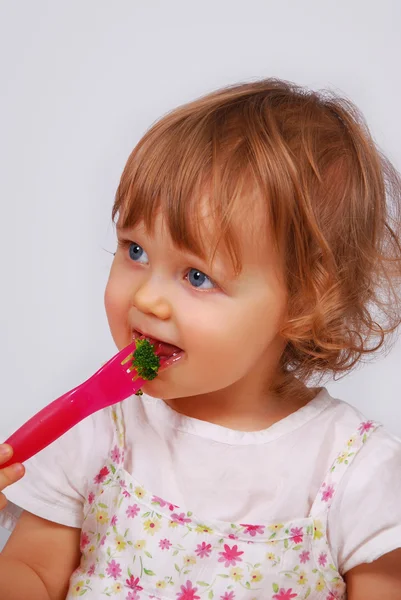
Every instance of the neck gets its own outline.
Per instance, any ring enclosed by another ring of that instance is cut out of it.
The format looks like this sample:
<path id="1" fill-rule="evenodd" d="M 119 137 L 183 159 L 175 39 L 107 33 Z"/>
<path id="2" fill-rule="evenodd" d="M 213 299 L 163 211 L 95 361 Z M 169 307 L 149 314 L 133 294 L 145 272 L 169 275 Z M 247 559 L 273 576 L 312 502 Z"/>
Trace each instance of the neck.
<path id="1" fill-rule="evenodd" d="M 321 388 L 308 388 L 293 377 L 279 393 L 269 392 L 256 394 L 248 385 L 244 386 L 239 382 L 228 388 L 207 394 L 185 398 L 170 399 L 165 401 L 171 408 L 177 412 L 193 418 L 209 422 L 239 431 L 256 431 L 266 429 L 304 406 L 317 395 Z"/>

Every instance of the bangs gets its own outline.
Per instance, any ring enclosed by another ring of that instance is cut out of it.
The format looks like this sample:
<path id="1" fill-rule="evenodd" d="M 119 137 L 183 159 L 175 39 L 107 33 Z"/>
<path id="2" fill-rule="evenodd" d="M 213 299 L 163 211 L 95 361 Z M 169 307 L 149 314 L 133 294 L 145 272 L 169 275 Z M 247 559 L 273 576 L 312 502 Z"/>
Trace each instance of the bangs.
<path id="1" fill-rule="evenodd" d="M 242 271 L 241 248 L 238 233 L 238 227 L 244 228 L 252 220 L 254 190 L 258 187 L 252 171 L 252 156 L 246 138 L 238 135 L 238 126 L 234 127 L 224 120 L 223 115 L 185 115 L 173 113 L 153 126 L 144 136 L 132 153 L 123 172 L 113 208 L 113 221 L 119 212 L 118 226 L 129 229 L 143 222 L 147 231 L 152 233 L 157 211 L 161 211 L 172 239 L 177 248 L 187 251 L 211 262 L 222 244 L 229 257 L 234 273 L 238 274 Z"/>

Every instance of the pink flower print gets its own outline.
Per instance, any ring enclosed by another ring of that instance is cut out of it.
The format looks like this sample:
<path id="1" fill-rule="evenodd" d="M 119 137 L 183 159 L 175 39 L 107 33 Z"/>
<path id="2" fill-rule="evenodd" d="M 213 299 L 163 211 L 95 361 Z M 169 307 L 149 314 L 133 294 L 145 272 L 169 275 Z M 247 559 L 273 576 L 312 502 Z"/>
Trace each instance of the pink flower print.
<path id="1" fill-rule="evenodd" d="M 210 555 L 212 548 L 211 544 L 206 544 L 206 542 L 202 542 L 202 543 L 198 545 L 195 551 L 199 558 L 208 558 Z"/>
<path id="2" fill-rule="evenodd" d="M 263 534 L 265 529 L 264 526 L 259 525 L 241 524 L 241 526 L 245 528 L 244 533 L 254 537 L 258 534 Z"/>
<path id="3" fill-rule="evenodd" d="M 327 563 L 327 554 L 325 553 L 321 553 L 318 558 L 318 562 L 320 566 L 325 567 Z"/>
<path id="4" fill-rule="evenodd" d="M 127 598 L 126 596 L 126 600 L 139 600 L 140 596 L 135 592 L 131 592 L 133 591 L 129 592 Z"/>
<path id="5" fill-rule="evenodd" d="M 101 539 L 100 545 L 102 546 L 104 545 L 107 538 L 106 534 L 105 536 L 104 534 L 103 537 Z"/>
<path id="6" fill-rule="evenodd" d="M 229 539 L 235 540 L 239 539 L 237 538 L 239 537 L 234 534 L 229 534 Z"/>
<path id="7" fill-rule="evenodd" d="M 140 511 L 140 509 L 138 505 L 134 504 L 127 507 L 126 513 L 127 517 L 132 518 L 136 517 L 137 515 Z"/>
<path id="8" fill-rule="evenodd" d="M 193 588 L 192 585 L 191 581 L 187 580 L 185 587 L 183 584 L 181 587 L 181 592 L 176 593 L 177 597 L 177 600 L 200 600 L 200 596 L 195 595 L 197 591 L 198 588 Z"/>
<path id="9" fill-rule="evenodd" d="M 140 581 L 140 579 L 139 577 L 135 578 L 132 574 L 129 579 L 126 580 L 126 585 L 135 592 L 144 590 L 143 589 L 143 587 L 139 585 Z"/>
<path id="10" fill-rule="evenodd" d="M 169 550 L 172 545 L 170 541 L 167 539 L 161 539 L 159 543 L 159 547 L 163 550 Z"/>
<path id="11" fill-rule="evenodd" d="M 302 551 L 299 556 L 301 564 L 304 564 L 310 560 L 310 552 L 308 551 Z"/>
<path id="12" fill-rule="evenodd" d="M 220 596 L 221 600 L 234 600 L 235 596 L 234 592 L 232 591 L 230 592 L 225 592 L 221 597 Z"/>
<path id="13" fill-rule="evenodd" d="M 89 544 L 90 540 L 90 539 L 86 532 L 83 532 L 81 536 L 80 544 L 80 548 L 82 552 L 83 551 L 85 547 Z"/>
<path id="14" fill-rule="evenodd" d="M 126 489 L 127 485 L 125 481 L 126 480 L 120 480 L 119 482 L 121 489 L 122 487 L 122 492 L 123 496 L 127 498 L 131 497 L 131 495 Z"/>
<path id="15" fill-rule="evenodd" d="M 172 511 L 177 508 L 179 507 L 165 500 L 158 496 L 156 496 L 154 495 L 151 501 L 152 503 L 159 504 L 161 508 L 166 506 L 168 507 L 170 511 Z"/>
<path id="16" fill-rule="evenodd" d="M 184 513 L 176 514 L 178 513 L 173 513 L 171 516 L 172 521 L 182 525 L 184 525 L 191 522 L 191 519 L 186 517 Z"/>
<path id="17" fill-rule="evenodd" d="M 368 432 L 374 427 L 374 423 L 371 421 L 366 421 L 368 422 L 363 422 L 359 427 L 359 431 L 361 436 L 362 435 L 367 432 Z"/>
<path id="18" fill-rule="evenodd" d="M 95 572 L 95 565 L 94 562 L 88 570 L 88 573 L 87 573 L 89 577 L 93 576 Z"/>
<path id="19" fill-rule="evenodd" d="M 117 578 L 121 576 L 122 571 L 120 566 L 113 558 L 108 564 L 108 568 L 107 566 L 106 572 L 109 577 L 111 577 L 116 580 Z"/>
<path id="20" fill-rule="evenodd" d="M 151 503 L 155 503 L 160 505 L 160 507 L 164 507 L 165 506 L 168 504 L 170 504 L 161 498 L 157 496 L 153 496 Z"/>
<path id="21" fill-rule="evenodd" d="M 296 544 L 302 543 L 303 541 L 303 531 L 302 527 L 294 527 L 296 528 L 291 528 L 291 541 L 292 541 Z"/>
<path id="22" fill-rule="evenodd" d="M 102 483 L 110 473 L 109 469 L 106 466 L 102 468 L 96 476 L 95 475 L 94 482 L 97 484 Z"/>
<path id="23" fill-rule="evenodd" d="M 88 502 L 90 506 L 93 502 L 95 498 L 95 494 L 92 492 L 90 492 L 88 498 Z"/>
<path id="24" fill-rule="evenodd" d="M 227 544 L 224 544 L 224 552 L 219 552 L 220 557 L 218 562 L 225 562 L 225 566 L 226 568 L 230 566 L 236 566 L 236 561 L 241 562 L 242 560 L 241 555 L 245 552 L 241 551 L 238 551 L 238 546 L 234 545 L 231 549 Z"/>
<path id="25" fill-rule="evenodd" d="M 117 515 L 113 515 L 112 519 L 111 520 L 111 526 L 115 526 L 117 523 L 118 519 Z"/>
<path id="26" fill-rule="evenodd" d="M 322 491 L 322 501 L 327 502 L 333 497 L 334 493 L 334 486 L 332 485 L 325 487 L 325 484 L 322 486 L 326 488 Z"/>
<path id="27" fill-rule="evenodd" d="M 330 592 L 326 599 L 327 600 L 336 600 L 335 596 Z"/>
<path id="28" fill-rule="evenodd" d="M 119 449 L 116 444 L 111 452 L 111 458 L 113 462 L 118 463 L 120 460 L 121 456 L 120 449 Z"/>
<path id="29" fill-rule="evenodd" d="M 292 599 L 297 597 L 297 594 L 292 594 L 292 588 L 286 590 L 283 588 L 281 588 L 278 594 L 273 595 L 274 600 L 292 600 Z"/>

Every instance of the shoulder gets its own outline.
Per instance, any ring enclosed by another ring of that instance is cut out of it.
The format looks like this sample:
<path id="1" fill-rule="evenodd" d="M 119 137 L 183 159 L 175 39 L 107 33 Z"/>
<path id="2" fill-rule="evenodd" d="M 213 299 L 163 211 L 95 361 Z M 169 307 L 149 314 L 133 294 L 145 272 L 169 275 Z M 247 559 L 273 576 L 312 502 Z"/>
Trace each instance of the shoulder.
<path id="1" fill-rule="evenodd" d="M 333 451 L 338 453 L 345 448 L 352 437 L 366 433 L 367 442 L 359 454 L 363 457 L 375 457 L 380 461 L 384 460 L 392 454 L 398 455 L 401 448 L 401 441 L 398 437 L 387 430 L 382 424 L 371 419 L 354 406 L 329 394 L 325 387 L 316 398 L 315 413 L 314 419 L 309 421 L 310 429 L 314 430 L 316 436 L 323 441 L 326 447 L 331 447 Z M 305 435 L 309 435 L 310 431 L 305 427 Z M 375 429 L 370 436 L 370 429 Z"/>
<path id="2" fill-rule="evenodd" d="M 340 572 L 344 573 L 361 564 L 373 562 L 385 554 L 401 547 L 401 440 L 380 425 L 369 435 L 346 470 L 338 488 L 328 515 L 328 532 L 331 545 L 335 552 Z M 342 402 L 338 408 L 344 419 L 341 425 L 350 433 L 354 424 L 355 435 L 363 436 L 374 424 L 357 410 Z"/>
<path id="3" fill-rule="evenodd" d="M 348 471 L 345 477 L 348 483 L 356 477 L 364 478 L 372 474 L 372 470 L 391 468 L 395 465 L 400 464 L 401 458 L 401 439 L 386 429 L 381 423 L 369 418 L 355 407 L 344 401 L 333 397 L 326 392 L 328 400 L 326 408 L 317 418 L 324 436 L 330 431 L 331 445 L 335 447 L 338 453 L 351 443 L 355 437 L 361 438 L 364 442 L 359 450 L 352 466 Z"/>
<path id="4" fill-rule="evenodd" d="M 80 527 L 84 502 L 88 483 L 96 474 L 103 464 L 109 454 L 113 439 L 113 427 L 109 408 L 93 414 L 82 421 L 25 463 L 25 476 L 19 481 L 6 490 L 5 494 L 10 503 L 8 509 L 9 525 L 2 516 L 2 523 L 10 528 L 22 509 L 49 520 L 73 527 Z"/>

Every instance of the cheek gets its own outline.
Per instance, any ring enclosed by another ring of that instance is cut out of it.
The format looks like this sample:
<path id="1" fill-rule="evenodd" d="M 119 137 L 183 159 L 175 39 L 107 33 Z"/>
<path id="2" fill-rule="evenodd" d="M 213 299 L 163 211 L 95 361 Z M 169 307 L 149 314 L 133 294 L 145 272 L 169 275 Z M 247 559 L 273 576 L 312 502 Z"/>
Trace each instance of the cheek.
<path id="1" fill-rule="evenodd" d="M 280 330 L 283 308 L 283 299 L 276 296 L 264 294 L 263 296 L 249 298 L 219 307 L 215 307 L 211 310 L 204 311 L 200 309 L 187 314 L 184 330 L 186 335 L 187 348 L 193 350 L 194 354 L 205 356 L 209 365 L 220 363 L 240 363 L 244 365 L 255 360 L 259 354 L 264 352 L 276 337 Z"/>
<path id="2" fill-rule="evenodd" d="M 120 283 L 118 278 L 111 273 L 106 286 L 104 294 L 104 303 L 106 312 L 110 325 L 117 319 L 121 318 L 121 315 L 126 312 L 129 305 L 129 301 L 128 297 Z"/>
<path id="3" fill-rule="evenodd" d="M 239 306 L 229 305 L 209 307 L 199 306 L 185 314 L 185 319 L 181 321 L 184 334 L 183 341 L 183 347 L 188 349 L 190 354 L 198 364 L 202 363 L 205 369 L 221 368 L 237 360 L 238 355 L 241 355 L 241 350 L 244 346 L 248 337 L 247 331 L 246 316 L 243 310 L 238 310 Z"/>
<path id="4" fill-rule="evenodd" d="M 113 286 L 111 278 L 109 278 L 109 279 L 106 286 L 104 294 L 104 303 L 107 315 L 109 316 L 112 312 L 113 313 L 116 308 L 116 298 L 114 293 Z"/>

